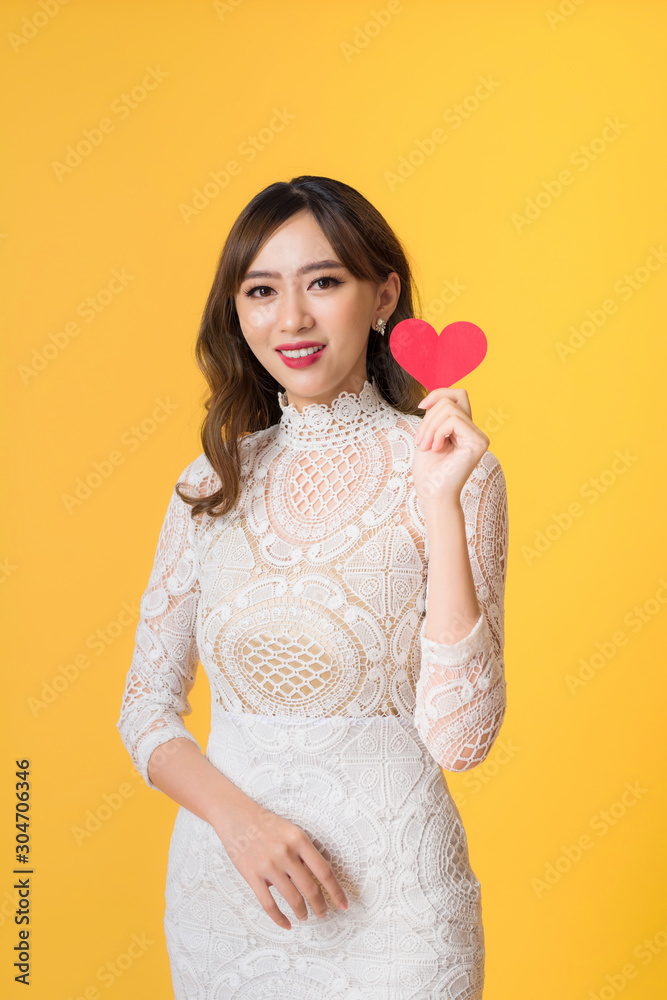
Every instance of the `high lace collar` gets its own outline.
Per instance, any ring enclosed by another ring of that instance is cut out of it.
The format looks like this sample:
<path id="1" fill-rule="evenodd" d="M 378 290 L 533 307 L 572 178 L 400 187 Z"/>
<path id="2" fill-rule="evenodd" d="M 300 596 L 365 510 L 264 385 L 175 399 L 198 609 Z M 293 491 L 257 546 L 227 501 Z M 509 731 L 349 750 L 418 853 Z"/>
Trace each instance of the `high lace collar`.
<path id="1" fill-rule="evenodd" d="M 277 394 L 281 414 L 278 430 L 279 440 L 297 449 L 340 445 L 372 433 L 380 426 L 393 424 L 398 412 L 380 394 L 375 383 L 366 379 L 359 393 L 343 391 L 328 404 L 307 403 L 300 412 L 293 404 L 288 404 L 286 394 L 279 390 Z"/>

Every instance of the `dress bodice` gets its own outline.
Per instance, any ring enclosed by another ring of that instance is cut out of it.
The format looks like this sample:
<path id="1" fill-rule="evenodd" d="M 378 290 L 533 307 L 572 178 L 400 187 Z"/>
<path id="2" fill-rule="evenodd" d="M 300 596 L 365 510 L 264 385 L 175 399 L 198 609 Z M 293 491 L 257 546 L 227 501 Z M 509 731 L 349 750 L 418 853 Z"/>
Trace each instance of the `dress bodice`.
<path id="1" fill-rule="evenodd" d="M 484 743 L 493 742 L 504 713 L 502 602 L 506 555 L 506 495 L 500 462 L 487 450 L 461 491 L 469 548 L 482 615 L 468 636 L 451 646 L 424 638 L 423 629 L 428 591 L 428 535 L 411 472 L 419 416 L 400 413 L 383 398 L 375 383 L 366 380 L 360 393 L 341 392 L 330 404 L 308 404 L 300 411 L 279 391 L 280 422 L 240 438 L 241 490 L 236 507 L 225 516 L 191 515 L 190 509 L 174 491 L 165 518 L 148 587 L 142 599 L 133 666 L 128 676 L 119 729 L 147 782 L 147 758 L 158 743 L 177 735 L 194 739 L 183 723 L 199 657 L 209 679 L 213 700 L 220 710 L 281 718 L 398 716 L 415 720 L 438 762 L 455 770 L 469 765 L 473 722 L 480 724 Z M 189 494 L 209 495 L 221 482 L 203 452 L 184 471 L 178 483 Z"/>
<path id="2" fill-rule="evenodd" d="M 300 412 L 280 395 L 281 422 L 245 441 L 243 490 L 234 516 L 203 522 L 195 533 L 195 550 L 200 572 L 201 596 L 197 636 L 201 659 L 219 703 L 228 709 L 268 715 L 307 716 L 392 714 L 412 716 L 419 663 L 419 627 L 424 610 L 426 572 L 425 525 L 410 473 L 411 443 L 417 418 L 398 414 L 367 380 L 360 394 L 342 393 L 331 406 L 310 403 Z"/>

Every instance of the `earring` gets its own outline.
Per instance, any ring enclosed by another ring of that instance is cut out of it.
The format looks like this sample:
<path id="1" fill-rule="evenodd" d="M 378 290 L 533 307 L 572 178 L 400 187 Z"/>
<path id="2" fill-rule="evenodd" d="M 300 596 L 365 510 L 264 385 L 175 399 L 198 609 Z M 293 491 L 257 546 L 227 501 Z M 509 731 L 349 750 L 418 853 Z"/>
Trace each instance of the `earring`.
<path id="1" fill-rule="evenodd" d="M 375 325 L 375 329 L 384 337 L 386 325 L 386 320 L 382 319 L 383 318 L 378 318 Z"/>

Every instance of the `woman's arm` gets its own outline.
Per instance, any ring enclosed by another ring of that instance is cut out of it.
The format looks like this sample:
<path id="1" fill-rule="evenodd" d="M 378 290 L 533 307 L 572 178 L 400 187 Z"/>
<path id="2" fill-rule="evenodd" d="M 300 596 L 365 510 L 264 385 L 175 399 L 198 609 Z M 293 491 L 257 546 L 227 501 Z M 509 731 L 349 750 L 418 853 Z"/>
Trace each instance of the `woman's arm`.
<path id="1" fill-rule="evenodd" d="M 223 828 L 234 807 L 245 800 L 252 802 L 239 788 L 228 779 L 204 756 L 199 748 L 190 739 L 172 738 L 154 750 L 148 762 L 148 774 L 152 787 L 157 788 L 191 812 L 209 823 L 217 830 Z"/>
<path id="2" fill-rule="evenodd" d="M 338 907 L 347 908 L 346 896 L 331 867 L 303 830 L 288 820 L 266 810 L 222 774 L 202 753 L 198 743 L 185 725 L 182 717 L 191 711 L 188 696 L 195 679 L 199 658 L 196 636 L 196 618 L 201 595 L 194 537 L 194 525 L 189 506 L 173 491 L 162 527 L 149 583 L 142 597 L 133 658 L 128 674 L 117 728 L 132 760 L 150 788 L 160 790 L 213 827 L 229 857 L 255 893 L 266 913 L 281 927 L 288 929 L 292 926 L 268 889 L 275 884 L 299 919 L 307 919 L 306 898 L 318 916 L 326 916 L 327 904 L 319 883 L 326 888 Z M 191 465 L 181 475 L 187 483 Z"/>
<path id="3" fill-rule="evenodd" d="M 422 659 L 416 694 L 415 725 L 432 755 L 445 770 L 461 771 L 473 768 L 485 759 L 499 732 L 506 709 L 506 684 L 504 670 L 504 599 L 507 559 L 508 524 L 506 482 L 499 461 L 487 451 L 466 481 L 460 504 L 442 500 L 422 501 L 428 536 L 427 612 L 420 633 Z"/>
<path id="4" fill-rule="evenodd" d="M 194 683 L 199 659 L 195 633 L 195 624 L 200 590 L 193 543 L 193 523 L 189 507 L 173 490 L 160 533 L 151 574 L 140 604 L 140 618 L 136 630 L 133 657 L 126 679 L 119 718 L 116 724 L 123 742 L 134 764 L 150 788 L 158 789 L 148 774 L 148 761 L 155 748 L 176 737 L 191 741 L 201 753 L 198 743 L 185 725 L 183 717 L 192 711 L 187 697 Z M 189 466 L 181 477 L 186 478 Z"/>

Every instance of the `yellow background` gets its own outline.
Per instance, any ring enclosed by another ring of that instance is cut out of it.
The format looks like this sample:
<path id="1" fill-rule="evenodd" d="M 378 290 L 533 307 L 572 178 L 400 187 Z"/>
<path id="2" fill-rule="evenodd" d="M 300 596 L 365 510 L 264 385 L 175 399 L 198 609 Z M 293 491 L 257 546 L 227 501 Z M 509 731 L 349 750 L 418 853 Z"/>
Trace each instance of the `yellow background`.
<path id="1" fill-rule="evenodd" d="M 449 778 L 467 830 L 472 864 L 482 884 L 487 951 L 485 1000 L 657 999 L 666 989 L 664 726 L 666 608 L 664 410 L 666 261 L 650 254 L 667 248 L 664 43 L 667 11 L 659 2 L 448 2 L 302 3 L 72 0 L 44 18 L 39 2 L 4 1 L 0 8 L 4 106 L 0 253 L 5 280 L 3 610 L 5 615 L 4 676 L 9 692 L 0 776 L 0 991 L 4 998 L 27 995 L 12 979 L 14 759 L 32 759 L 32 998 L 172 996 L 162 925 L 167 849 L 177 805 L 141 784 L 115 728 L 137 620 L 122 624 L 123 601 L 135 606 L 147 582 L 162 518 L 178 474 L 201 450 L 198 436 L 204 387 L 192 355 L 197 329 L 224 237 L 246 201 L 269 183 L 305 173 L 329 175 L 355 186 L 387 217 L 414 259 L 426 317 L 438 328 L 461 318 L 480 324 L 490 343 L 484 364 L 464 380 L 476 423 L 487 430 L 508 482 L 510 533 L 506 610 L 507 715 L 498 742 L 482 767 Z M 242 169 L 187 222 L 181 208 L 232 158 Z M 123 459 L 85 501 L 68 512 L 66 496 L 115 450 Z M 107 117 L 114 125 L 77 165 L 57 176 L 67 150 Z M 188 724 L 202 744 L 208 735 L 208 685 L 201 667 Z M 90 837 L 77 843 L 76 830 L 115 793 L 122 802 Z M 90 661 L 41 709 L 33 704 L 83 652 Z M 159 82 L 124 113 L 121 103 L 152 67 Z M 73 321 L 80 329 L 37 370 L 46 346 Z M 133 934 L 152 943 L 116 976 Z M 446 136 L 420 163 L 416 149 L 439 127 Z M 105 301 L 113 270 L 126 274 L 126 285 Z M 294 117 L 280 130 L 267 133 L 276 108 Z M 250 162 L 246 137 L 261 134 L 266 143 Z M 104 306 L 91 322 L 83 317 L 89 295 Z M 481 78 L 494 80 L 492 92 L 475 99 Z M 160 399 L 172 412 L 150 424 Z M 558 350 L 585 325 L 569 355 Z M 413 166 L 399 182 L 392 179 L 402 161 Z M 566 169 L 572 180 L 558 191 L 557 178 Z M 99 629 L 107 644 L 90 647 Z"/>

